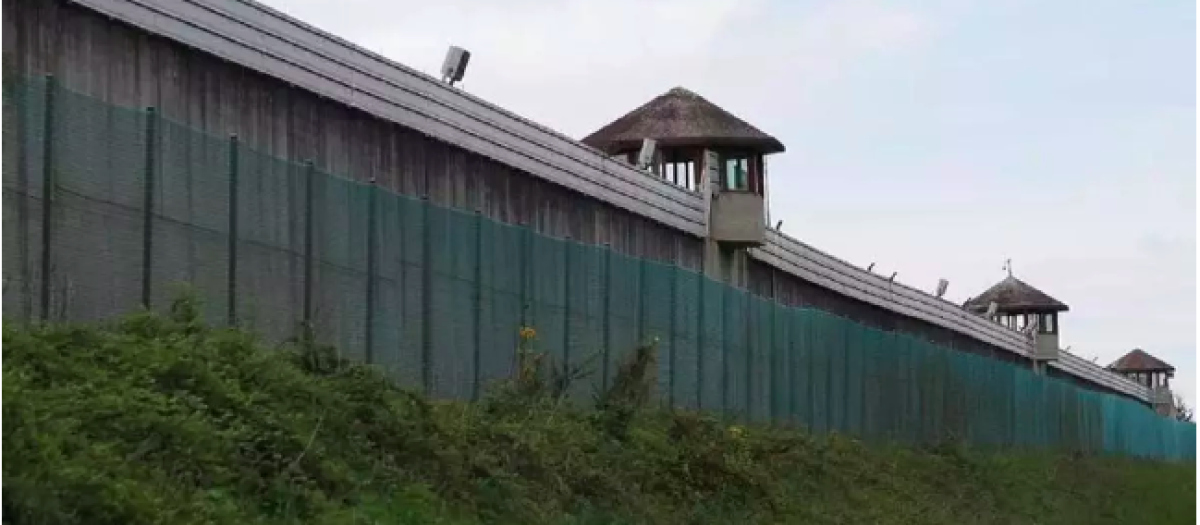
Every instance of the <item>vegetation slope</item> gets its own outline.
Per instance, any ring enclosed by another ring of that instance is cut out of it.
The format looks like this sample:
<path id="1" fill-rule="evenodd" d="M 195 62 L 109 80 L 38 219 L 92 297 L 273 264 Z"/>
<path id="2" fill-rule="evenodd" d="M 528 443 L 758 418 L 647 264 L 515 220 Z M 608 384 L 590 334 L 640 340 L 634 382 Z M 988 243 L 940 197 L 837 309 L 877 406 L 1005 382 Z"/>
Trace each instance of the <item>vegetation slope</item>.
<path id="1" fill-rule="evenodd" d="M 529 349 L 520 350 L 516 375 L 477 403 L 437 402 L 394 386 L 373 368 L 344 362 L 330 349 L 302 341 L 278 347 L 266 345 L 247 332 L 204 327 L 185 300 L 167 316 L 140 314 L 106 326 L 4 327 L 3 340 L 3 522 L 18 524 L 265 523 L 363 524 L 838 523 L 1024 524 L 1192 523 L 1195 515 L 1195 467 L 1115 458 L 1015 452 L 985 453 L 954 446 L 925 450 L 863 444 L 849 438 L 756 427 L 732 427 L 702 415 L 647 408 L 646 370 L 653 370 L 653 347 L 641 348 L 592 407 L 573 407 L 558 396 L 575 372 L 556 371 Z"/>

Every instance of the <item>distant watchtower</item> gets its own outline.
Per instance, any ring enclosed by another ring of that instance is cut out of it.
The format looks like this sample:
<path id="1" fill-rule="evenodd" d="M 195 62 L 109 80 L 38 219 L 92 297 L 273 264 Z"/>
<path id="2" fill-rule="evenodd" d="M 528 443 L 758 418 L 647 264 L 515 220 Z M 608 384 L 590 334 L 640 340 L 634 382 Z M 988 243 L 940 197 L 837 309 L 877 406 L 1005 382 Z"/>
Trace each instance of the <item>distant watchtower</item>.
<path id="1" fill-rule="evenodd" d="M 641 106 L 583 139 L 583 143 L 635 164 L 644 139 L 653 139 L 657 146 L 650 172 L 682 187 L 707 194 L 710 204 L 708 235 L 724 252 L 764 244 L 766 228 L 765 203 L 765 156 L 786 150 L 781 142 L 687 89 L 677 87 Z"/>
<path id="2" fill-rule="evenodd" d="M 1137 347 L 1107 367 L 1111 371 L 1118 373 L 1150 389 L 1152 405 L 1162 415 L 1169 417 L 1174 417 L 1174 402 L 1169 383 L 1175 372 L 1174 367 L 1138 348 Z"/>
<path id="3" fill-rule="evenodd" d="M 1047 361 L 1057 359 L 1059 350 L 1059 324 L 1058 313 L 1070 310 L 1067 305 L 1013 276 L 1010 269 L 1009 276 L 978 296 L 967 301 L 964 306 L 967 310 L 984 315 L 995 302 L 995 307 L 992 319 L 1015 330 L 1026 330 L 1036 324 L 1036 329 L 1033 333 L 1036 340 L 1034 357 L 1036 361 Z"/>

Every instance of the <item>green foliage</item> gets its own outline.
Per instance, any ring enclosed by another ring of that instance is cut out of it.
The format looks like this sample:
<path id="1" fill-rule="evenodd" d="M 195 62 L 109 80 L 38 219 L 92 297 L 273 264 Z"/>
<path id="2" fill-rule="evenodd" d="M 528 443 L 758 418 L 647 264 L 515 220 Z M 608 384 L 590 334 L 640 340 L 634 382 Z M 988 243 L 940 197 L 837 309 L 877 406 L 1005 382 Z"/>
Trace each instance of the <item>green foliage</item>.
<path id="1" fill-rule="evenodd" d="M 3 337 L 3 515 L 5 523 L 39 524 L 242 523 L 390 524 L 831 523 L 1188 523 L 1194 518 L 1195 467 L 1111 458 L 1058 456 L 1028 453 L 984 454 L 958 446 L 926 451 L 865 444 L 840 436 L 817 437 L 786 429 L 729 427 L 709 415 L 648 409 L 656 348 L 650 344 L 634 353 L 593 407 L 571 407 L 563 394 L 581 371 L 556 369 L 529 347 L 512 382 L 500 385 L 478 403 L 436 402 L 395 386 L 375 368 L 348 362 L 306 335 L 275 349 L 246 333 L 203 326 L 192 301 L 179 301 L 166 317 L 141 313 L 107 326 L 5 326 Z"/>

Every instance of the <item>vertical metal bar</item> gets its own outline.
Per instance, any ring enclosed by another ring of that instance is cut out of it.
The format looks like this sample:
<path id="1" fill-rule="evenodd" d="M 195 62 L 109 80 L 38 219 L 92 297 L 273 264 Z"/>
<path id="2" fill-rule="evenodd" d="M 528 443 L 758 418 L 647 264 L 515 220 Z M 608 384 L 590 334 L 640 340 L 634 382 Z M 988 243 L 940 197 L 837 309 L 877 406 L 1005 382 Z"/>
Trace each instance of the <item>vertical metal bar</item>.
<path id="1" fill-rule="evenodd" d="M 667 399 L 669 407 L 674 408 L 675 404 L 675 390 L 677 370 L 677 355 L 676 320 L 678 304 L 676 300 L 679 274 L 680 270 L 675 267 L 671 267 L 670 291 L 669 306 L 670 318 L 668 322 L 668 333 L 665 339 L 670 346 L 668 350 L 668 392 Z"/>
<path id="2" fill-rule="evenodd" d="M 721 340 L 722 368 L 720 380 L 721 404 L 721 411 L 723 416 L 728 416 L 728 386 L 729 364 L 729 342 L 727 321 L 729 308 L 729 288 L 725 287 L 720 290 L 722 290 L 721 334 Z"/>
<path id="3" fill-rule="evenodd" d="M 753 380 L 754 362 L 754 351 L 758 345 L 753 344 L 751 325 L 751 314 L 753 310 L 753 300 L 747 292 L 742 312 L 745 317 L 743 324 L 743 340 L 745 355 L 744 384 L 743 391 L 744 421 L 751 422 L 753 413 L 753 388 L 755 384 Z M 755 324 L 757 324 L 758 316 L 754 315 Z"/>
<path id="4" fill-rule="evenodd" d="M 648 263 L 646 259 L 639 259 L 639 281 L 638 315 L 637 324 L 639 337 L 643 343 L 649 341 L 647 330 L 648 302 L 647 269 Z"/>
<path id="5" fill-rule="evenodd" d="M 228 237 L 227 249 L 228 253 L 227 274 L 227 324 L 231 327 L 236 326 L 238 317 L 237 312 L 237 292 L 239 217 L 239 142 L 237 134 L 232 134 L 229 139 L 229 183 L 228 190 L 229 194 Z"/>
<path id="6" fill-rule="evenodd" d="M 29 126 L 28 120 L 29 102 L 29 82 L 23 79 L 17 81 L 15 75 L 9 75 L 7 80 L 12 83 L 5 86 L 6 91 L 11 90 L 20 102 L 14 109 L 17 129 L 16 167 L 17 173 L 16 211 L 19 230 L 17 237 L 17 252 L 20 258 L 19 264 L 20 286 L 20 312 L 19 319 L 23 322 L 31 321 L 33 314 L 33 292 L 30 286 L 31 277 L 30 228 L 30 219 L 29 210 L 31 195 L 29 188 L 29 161 L 28 142 L 31 138 L 26 131 Z"/>
<path id="7" fill-rule="evenodd" d="M 529 282 L 529 274 L 533 261 L 531 251 L 531 245 L 532 233 L 531 226 L 525 225 L 521 231 L 521 241 L 519 261 L 520 261 L 520 287 L 519 291 L 520 309 L 520 321 L 521 327 L 528 327 L 530 323 L 528 312 L 530 307 L 529 302 L 529 294 L 528 290 Z"/>
<path id="8" fill-rule="evenodd" d="M 602 365 L 602 386 L 606 391 L 609 385 L 611 350 L 611 323 L 612 275 L 611 277 L 613 252 L 610 243 L 605 243 L 602 274 L 603 284 L 603 312 L 602 322 L 603 326 L 602 343 L 603 360 Z"/>
<path id="9" fill-rule="evenodd" d="M 42 182 L 43 186 L 42 227 L 42 248 L 40 294 L 40 319 L 44 322 L 49 320 L 50 312 L 51 282 L 51 271 L 53 256 L 53 204 L 56 188 L 54 173 L 55 169 L 54 134 L 56 106 L 55 102 L 57 86 L 54 76 L 46 75 L 43 132 L 43 165 Z"/>
<path id="10" fill-rule="evenodd" d="M 768 350 L 769 352 L 769 364 L 767 373 L 770 378 L 769 384 L 770 390 L 769 389 L 768 407 L 770 424 L 774 425 L 778 423 L 777 418 L 777 392 L 780 386 L 776 381 L 780 374 L 781 369 L 778 362 L 777 339 L 776 331 L 777 327 L 776 317 L 778 314 L 778 308 L 775 304 L 767 303 L 770 310 L 770 333 Z"/>
<path id="11" fill-rule="evenodd" d="M 433 281 L 431 248 L 432 248 L 430 219 L 431 215 L 431 206 L 428 194 L 422 196 L 423 231 L 422 232 L 422 314 L 421 319 L 422 327 L 421 369 L 422 386 L 426 395 L 431 395 L 433 391 L 432 376 L 432 318 L 433 314 L 432 295 Z"/>
<path id="12" fill-rule="evenodd" d="M 376 179 L 373 175 L 369 181 L 368 194 L 368 203 L 366 237 L 365 316 L 365 362 L 372 365 L 375 361 L 374 349 L 375 315 L 376 304 L 375 293 L 376 256 L 377 218 L 378 211 Z"/>
<path id="13" fill-rule="evenodd" d="M 706 278 L 702 272 L 696 276 L 699 284 L 699 290 L 697 324 L 697 371 L 696 404 L 697 410 L 703 410 L 703 393 L 705 386 L 706 373 L 705 366 L 706 327 L 704 323 L 706 316 Z"/>
<path id="14" fill-rule="evenodd" d="M 475 212 L 475 246 L 474 269 L 475 296 L 473 302 L 473 361 L 472 400 L 479 400 L 481 396 L 481 377 L 482 335 L 483 331 L 482 320 L 484 289 L 482 264 L 484 243 L 482 210 L 477 208 Z"/>
<path id="15" fill-rule="evenodd" d="M 151 309 L 152 293 L 153 234 L 154 195 L 157 172 L 156 148 L 158 144 L 157 127 L 157 110 L 153 107 L 148 107 L 146 111 L 145 134 L 146 139 L 145 150 L 143 210 L 143 247 L 142 270 L 142 306 L 147 309 Z"/>
<path id="16" fill-rule="evenodd" d="M 312 299 L 314 283 L 314 233 L 315 211 L 315 185 L 316 171 L 313 160 L 308 160 L 305 165 L 305 213 L 304 236 L 304 257 L 303 268 L 304 276 L 303 299 L 303 321 L 306 330 L 313 330 L 313 303 Z"/>
<path id="17" fill-rule="evenodd" d="M 572 239 L 568 236 L 562 243 L 563 248 L 564 308 L 564 323 L 562 341 L 564 370 L 569 370 L 571 361 L 570 337 L 571 315 L 571 278 L 572 276 L 570 255 Z"/>

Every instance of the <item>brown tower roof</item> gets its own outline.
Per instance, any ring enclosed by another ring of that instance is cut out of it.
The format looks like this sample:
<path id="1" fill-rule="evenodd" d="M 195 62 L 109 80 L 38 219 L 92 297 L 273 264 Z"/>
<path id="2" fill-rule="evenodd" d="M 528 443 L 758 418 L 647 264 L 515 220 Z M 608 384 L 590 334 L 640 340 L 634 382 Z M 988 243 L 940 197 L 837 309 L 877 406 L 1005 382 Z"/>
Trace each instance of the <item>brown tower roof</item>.
<path id="1" fill-rule="evenodd" d="M 1168 364 L 1140 349 L 1134 349 L 1107 367 L 1118 372 L 1174 372 L 1175 368 Z"/>
<path id="2" fill-rule="evenodd" d="M 764 154 L 783 152 L 785 148 L 781 142 L 693 92 L 681 87 L 676 87 L 596 131 L 582 140 L 586 144 L 610 154 L 637 149 L 645 138 L 655 139 L 660 146 L 723 146 L 748 148 Z"/>
<path id="3" fill-rule="evenodd" d="M 999 312 L 1004 313 L 1035 312 L 1057 312 L 1066 311 L 1070 308 L 1065 304 L 1049 296 L 1043 292 L 1010 275 L 975 298 L 968 300 L 964 306 L 970 310 L 979 312 L 986 311 L 990 302 L 997 302 Z"/>

